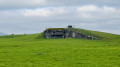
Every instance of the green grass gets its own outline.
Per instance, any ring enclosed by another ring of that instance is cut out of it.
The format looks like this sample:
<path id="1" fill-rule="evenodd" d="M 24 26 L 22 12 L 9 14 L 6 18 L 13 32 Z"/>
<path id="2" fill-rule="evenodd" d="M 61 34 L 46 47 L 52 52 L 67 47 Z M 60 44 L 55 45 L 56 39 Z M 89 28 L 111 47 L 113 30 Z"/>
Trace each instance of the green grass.
<path id="1" fill-rule="evenodd" d="M 100 40 L 94 40 L 76 39 L 44 39 L 44 35 L 43 33 L 39 34 L 21 35 L 14 35 L 0 36 L 0 67 L 120 67 L 120 35 L 111 34 L 107 33 L 93 31 L 85 30 L 81 30 L 85 33 L 85 34 L 95 36 L 102 37 L 102 39 Z M 79 31 L 81 31 L 80 29 L 76 29 Z"/>
<path id="2" fill-rule="evenodd" d="M 49 28 L 46 30 L 65 30 L 67 28 Z"/>

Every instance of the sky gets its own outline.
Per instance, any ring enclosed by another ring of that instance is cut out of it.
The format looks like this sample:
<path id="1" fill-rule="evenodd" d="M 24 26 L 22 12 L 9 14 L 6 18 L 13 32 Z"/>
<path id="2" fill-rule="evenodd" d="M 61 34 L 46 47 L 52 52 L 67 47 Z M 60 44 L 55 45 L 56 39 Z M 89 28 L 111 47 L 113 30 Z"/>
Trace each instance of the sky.
<path id="1" fill-rule="evenodd" d="M 0 32 L 2 32 L 8 34 L 22 34 L 27 33 L 25 34 L 39 33 L 43 31 L 47 28 L 65 28 L 69 25 L 71 25 L 76 28 L 79 28 L 91 30 L 104 32 L 116 34 L 120 34 L 120 0 L 0 0 Z"/>

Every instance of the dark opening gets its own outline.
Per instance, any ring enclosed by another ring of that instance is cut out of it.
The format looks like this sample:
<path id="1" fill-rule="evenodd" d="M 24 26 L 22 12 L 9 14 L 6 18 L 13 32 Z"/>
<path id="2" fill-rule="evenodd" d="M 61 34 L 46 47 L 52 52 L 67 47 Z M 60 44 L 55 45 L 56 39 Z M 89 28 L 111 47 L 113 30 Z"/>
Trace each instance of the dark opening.
<path id="1" fill-rule="evenodd" d="M 63 38 L 63 35 L 51 35 L 52 38 Z"/>

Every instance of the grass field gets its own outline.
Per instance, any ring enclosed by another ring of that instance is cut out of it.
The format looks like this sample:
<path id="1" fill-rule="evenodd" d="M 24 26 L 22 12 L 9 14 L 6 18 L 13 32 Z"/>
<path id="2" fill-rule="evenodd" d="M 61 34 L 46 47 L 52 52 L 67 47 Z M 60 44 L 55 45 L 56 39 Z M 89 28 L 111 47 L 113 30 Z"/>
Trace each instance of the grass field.
<path id="1" fill-rule="evenodd" d="M 120 35 L 108 34 L 109 33 L 97 32 L 89 31 L 89 34 L 93 35 L 100 37 L 106 37 L 100 40 L 94 40 L 76 39 L 45 39 L 40 36 L 40 34 L 22 35 L 13 35 L 1 36 L 0 39 L 0 67 L 120 67 Z M 84 32 L 87 34 L 85 31 Z M 81 31 L 80 29 L 79 31 Z M 93 33 L 90 33 L 91 32 Z M 40 37 L 42 38 L 39 38 Z"/>

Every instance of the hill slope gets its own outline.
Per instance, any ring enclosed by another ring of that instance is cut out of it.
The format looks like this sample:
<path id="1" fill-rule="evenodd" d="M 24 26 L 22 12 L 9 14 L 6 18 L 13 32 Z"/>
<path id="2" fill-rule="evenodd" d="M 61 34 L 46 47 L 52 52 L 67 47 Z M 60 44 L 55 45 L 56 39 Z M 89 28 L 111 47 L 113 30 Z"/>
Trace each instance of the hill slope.
<path id="1" fill-rule="evenodd" d="M 80 28 L 76 29 L 78 28 L 72 28 L 71 30 L 77 31 L 87 35 L 93 36 L 98 38 L 106 40 L 104 39 L 108 40 L 115 39 L 120 39 L 120 35 L 108 33 L 96 31 L 87 30 L 83 29 L 78 29 Z"/>
<path id="2" fill-rule="evenodd" d="M 83 29 L 75 28 L 71 28 L 73 29 L 69 29 L 71 30 L 79 32 L 83 34 L 92 36 L 98 38 L 102 40 L 113 40 L 120 39 L 120 35 L 108 33 L 96 31 L 87 30 Z M 34 34 L 30 34 L 16 35 L 10 35 L 0 36 L 0 38 L 17 38 L 20 39 L 18 38 L 27 39 L 44 39 L 44 37 L 45 37 L 43 32 L 41 33 Z"/>
<path id="3" fill-rule="evenodd" d="M 92 31 L 81 29 L 72 29 L 83 33 L 87 35 L 90 35 L 103 38 L 100 40 L 96 40 L 78 39 L 45 39 L 44 37 L 44 33 L 33 34 L 27 35 L 10 35 L 0 36 L 0 67 L 102 67 L 119 67 L 120 65 L 120 49 L 120 36 L 118 35 L 106 33 L 100 32 Z"/>

